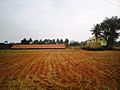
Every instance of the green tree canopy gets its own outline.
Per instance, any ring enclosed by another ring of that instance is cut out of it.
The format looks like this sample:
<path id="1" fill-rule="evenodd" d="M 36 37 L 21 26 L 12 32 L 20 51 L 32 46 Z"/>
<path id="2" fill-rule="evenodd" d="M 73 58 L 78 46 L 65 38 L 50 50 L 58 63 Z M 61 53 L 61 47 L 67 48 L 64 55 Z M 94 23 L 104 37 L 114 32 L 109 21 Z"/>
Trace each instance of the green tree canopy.
<path id="1" fill-rule="evenodd" d="M 62 40 L 61 38 L 59 43 L 63 44 L 61 43 L 63 43 L 63 38 Z"/>
<path id="2" fill-rule="evenodd" d="M 105 39 L 107 43 L 107 47 L 108 47 L 112 48 L 114 43 L 116 40 L 116 38 L 117 40 L 120 34 L 119 32 L 120 30 L 120 18 L 116 17 L 118 16 L 114 16 L 110 18 L 106 18 L 105 21 L 104 19 L 102 23 L 98 24 L 97 23 L 91 31 L 92 31 L 92 34 L 94 34 L 96 38 L 100 35 L 101 36 Z"/>
<path id="3" fill-rule="evenodd" d="M 92 36 L 94 34 L 96 39 L 95 39 L 97 43 L 98 36 L 100 36 L 102 32 L 101 33 L 102 28 L 101 30 L 101 25 L 99 24 L 95 24 L 97 25 L 94 25 L 93 29 L 91 30 L 92 32 Z"/>
<path id="4" fill-rule="evenodd" d="M 69 43 L 69 39 L 66 38 L 64 42 L 67 46 Z"/>
<path id="5" fill-rule="evenodd" d="M 39 44 L 39 40 L 34 40 L 33 44 Z"/>
<path id="6" fill-rule="evenodd" d="M 29 42 L 25 37 L 22 41 L 21 39 L 21 44 L 29 44 Z"/>

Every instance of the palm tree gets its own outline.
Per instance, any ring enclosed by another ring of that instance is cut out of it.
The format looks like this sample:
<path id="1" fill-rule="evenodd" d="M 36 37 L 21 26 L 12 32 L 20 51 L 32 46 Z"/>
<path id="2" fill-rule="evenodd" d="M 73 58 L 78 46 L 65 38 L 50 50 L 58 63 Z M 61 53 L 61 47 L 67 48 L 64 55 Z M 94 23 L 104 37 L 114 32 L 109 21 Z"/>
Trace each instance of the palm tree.
<path id="1" fill-rule="evenodd" d="M 91 30 L 92 32 L 92 36 L 94 33 L 95 37 L 95 41 L 97 42 L 98 37 L 100 36 L 102 32 L 101 31 L 101 25 L 100 24 L 97 24 L 93 26 L 95 27 Z"/>

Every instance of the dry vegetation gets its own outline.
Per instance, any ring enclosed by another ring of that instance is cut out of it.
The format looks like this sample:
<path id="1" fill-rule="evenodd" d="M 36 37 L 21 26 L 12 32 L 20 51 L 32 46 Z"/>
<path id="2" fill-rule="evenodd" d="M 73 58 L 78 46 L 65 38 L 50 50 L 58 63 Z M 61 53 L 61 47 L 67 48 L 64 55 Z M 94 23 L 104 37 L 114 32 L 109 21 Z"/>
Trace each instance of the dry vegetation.
<path id="1" fill-rule="evenodd" d="M 50 49 L 52 50 L 4 50 L 6 51 L 1 50 L 0 53 L 0 90 L 120 90 L 120 57 L 119 55 L 120 51 L 92 51 L 74 50 L 72 49 L 54 50 Z"/>

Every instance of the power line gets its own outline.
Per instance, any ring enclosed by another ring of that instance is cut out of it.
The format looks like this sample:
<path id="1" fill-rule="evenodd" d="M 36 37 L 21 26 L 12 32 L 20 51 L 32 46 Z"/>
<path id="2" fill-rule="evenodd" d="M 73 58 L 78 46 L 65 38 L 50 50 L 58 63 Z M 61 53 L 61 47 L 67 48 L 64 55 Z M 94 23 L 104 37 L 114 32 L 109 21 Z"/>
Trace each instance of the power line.
<path id="1" fill-rule="evenodd" d="M 108 0 L 103 0 L 106 2 L 110 4 L 115 6 L 120 7 L 120 4 L 118 4 Z"/>

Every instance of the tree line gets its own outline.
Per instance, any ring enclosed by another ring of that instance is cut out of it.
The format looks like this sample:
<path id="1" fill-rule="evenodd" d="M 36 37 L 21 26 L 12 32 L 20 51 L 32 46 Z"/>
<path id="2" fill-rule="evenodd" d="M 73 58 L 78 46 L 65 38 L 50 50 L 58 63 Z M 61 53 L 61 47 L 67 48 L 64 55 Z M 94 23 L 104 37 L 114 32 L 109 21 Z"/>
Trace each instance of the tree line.
<path id="1" fill-rule="evenodd" d="M 43 39 L 37 40 L 39 39 L 33 40 L 32 39 L 32 38 L 27 39 L 25 38 L 21 40 L 21 44 L 64 44 L 68 45 L 69 43 L 69 39 L 66 38 L 65 40 L 61 39 L 47 39 L 41 40 Z"/>

